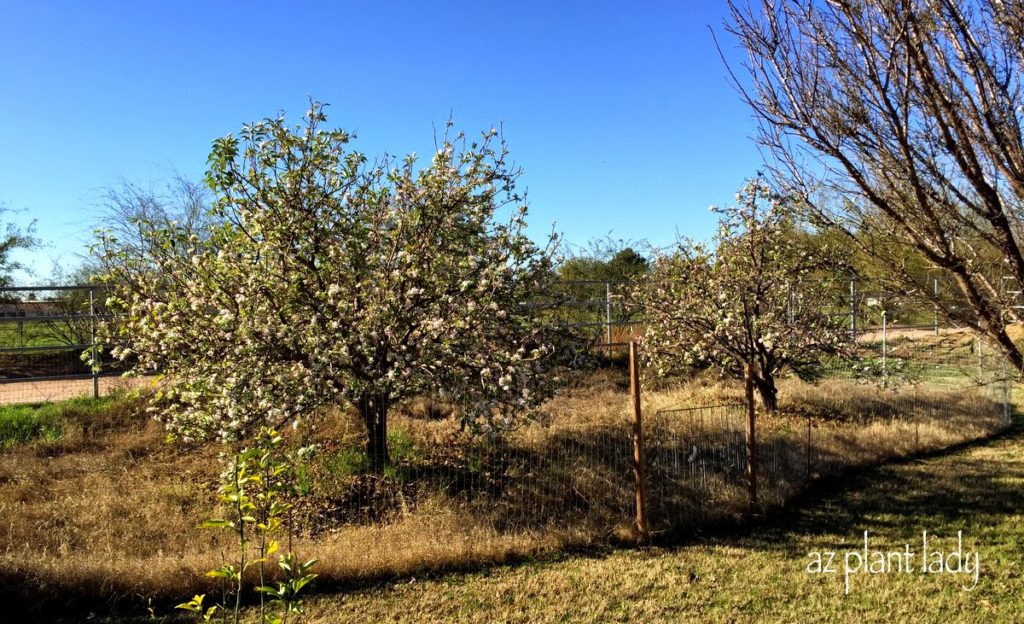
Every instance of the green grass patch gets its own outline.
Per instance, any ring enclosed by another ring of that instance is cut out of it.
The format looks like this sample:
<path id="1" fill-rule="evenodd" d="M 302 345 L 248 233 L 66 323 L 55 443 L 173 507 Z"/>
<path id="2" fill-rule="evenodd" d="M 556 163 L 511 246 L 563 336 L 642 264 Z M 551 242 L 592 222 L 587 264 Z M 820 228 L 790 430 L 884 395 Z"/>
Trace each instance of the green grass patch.
<path id="1" fill-rule="evenodd" d="M 387 433 L 390 461 L 383 474 L 388 477 L 403 480 L 408 476 L 406 472 L 422 455 L 410 433 L 402 428 L 393 428 Z M 340 478 L 351 477 L 366 473 L 369 469 L 369 461 L 364 447 L 345 446 L 319 460 L 322 467 L 331 476 Z"/>
<path id="2" fill-rule="evenodd" d="M 57 321 L 35 320 L 26 320 L 22 321 L 5 321 L 0 324 L 0 347 L 6 348 L 13 347 L 37 347 L 50 346 L 59 347 L 66 346 L 70 337 L 69 327 Z"/>
<path id="3" fill-rule="evenodd" d="M 350 447 L 343 447 L 337 451 L 322 458 L 320 462 L 326 472 L 334 477 L 350 477 L 364 473 L 368 468 L 369 464 L 365 449 Z"/>
<path id="4" fill-rule="evenodd" d="M 78 421 L 83 421 L 107 412 L 120 397 L 109 396 L 100 398 L 81 397 L 59 402 L 47 403 L 20 404 L 0 406 L 0 447 L 5 448 L 38 440 L 55 441 L 62 439 L 69 424 Z"/>

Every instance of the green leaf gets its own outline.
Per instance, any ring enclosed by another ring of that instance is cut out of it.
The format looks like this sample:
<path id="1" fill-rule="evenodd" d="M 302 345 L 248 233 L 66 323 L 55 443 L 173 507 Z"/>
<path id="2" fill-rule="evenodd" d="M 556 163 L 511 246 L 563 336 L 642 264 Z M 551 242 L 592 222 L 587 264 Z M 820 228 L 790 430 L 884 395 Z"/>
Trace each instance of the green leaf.
<path id="1" fill-rule="evenodd" d="M 201 528 L 234 528 L 234 523 L 230 521 L 219 519 L 210 519 L 202 522 L 199 526 Z"/>
<path id="2" fill-rule="evenodd" d="M 294 584 L 293 592 L 297 593 L 304 587 L 318 576 L 317 574 L 310 574 L 296 580 Z"/>

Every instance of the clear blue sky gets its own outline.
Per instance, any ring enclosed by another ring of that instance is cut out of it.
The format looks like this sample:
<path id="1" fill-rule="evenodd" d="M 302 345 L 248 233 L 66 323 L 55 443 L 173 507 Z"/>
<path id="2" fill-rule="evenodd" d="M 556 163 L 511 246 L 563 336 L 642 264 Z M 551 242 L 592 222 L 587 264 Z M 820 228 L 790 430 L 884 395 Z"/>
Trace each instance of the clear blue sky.
<path id="1" fill-rule="evenodd" d="M 202 175 L 211 139 L 238 130 L 242 124 L 284 110 L 297 121 L 310 96 L 330 104 L 330 123 L 358 133 L 357 148 L 370 154 L 430 152 L 433 124 L 442 125 L 451 112 L 459 128 L 474 132 L 501 122 L 531 200 L 531 230 L 539 236 L 553 225 L 576 245 L 604 235 L 667 244 L 681 234 L 706 238 L 714 225 L 709 204 L 730 202 L 742 181 L 756 172 L 760 158 L 750 139 L 753 120 L 728 83 L 707 26 L 720 34 L 725 2 L 226 2 L 3 2 L 0 28 L 0 202 L 21 212 L 17 220 L 37 219 L 46 248 L 26 257 L 44 279 L 55 257 L 69 264 L 92 234 L 103 189 L 122 180 L 156 185 L 176 171 L 196 179 Z M 734 43 L 725 36 L 726 53 L 735 54 Z"/>

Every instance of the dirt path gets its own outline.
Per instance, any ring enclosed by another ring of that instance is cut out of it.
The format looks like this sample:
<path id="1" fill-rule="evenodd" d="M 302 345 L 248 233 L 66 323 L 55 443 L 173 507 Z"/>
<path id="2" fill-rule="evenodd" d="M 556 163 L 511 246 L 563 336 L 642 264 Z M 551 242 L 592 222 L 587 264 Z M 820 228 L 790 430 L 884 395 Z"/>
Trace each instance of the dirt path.
<path id="1" fill-rule="evenodd" d="M 0 405 L 23 403 L 35 403 L 65 400 L 81 396 L 91 396 L 93 392 L 93 381 L 90 377 L 85 379 L 65 379 L 34 381 L 30 380 L 0 383 Z M 139 387 L 151 382 L 146 378 L 124 378 L 116 376 L 99 378 L 99 390 L 101 395 L 105 395 L 116 389 L 122 388 Z"/>

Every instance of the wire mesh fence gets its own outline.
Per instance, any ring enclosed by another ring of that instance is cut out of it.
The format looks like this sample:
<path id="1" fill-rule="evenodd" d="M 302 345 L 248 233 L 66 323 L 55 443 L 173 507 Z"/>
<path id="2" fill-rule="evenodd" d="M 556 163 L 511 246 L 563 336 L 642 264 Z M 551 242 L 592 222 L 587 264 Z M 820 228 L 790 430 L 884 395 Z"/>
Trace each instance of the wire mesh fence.
<path id="1" fill-rule="evenodd" d="M 781 505 L 810 480 L 894 457 L 933 450 L 989 435 L 1010 425 L 1012 375 L 998 352 L 989 351 L 977 337 L 963 336 L 949 342 L 896 346 L 897 355 L 884 363 L 872 362 L 878 354 L 878 345 L 861 345 L 856 359 L 830 363 L 815 384 L 792 379 L 781 381 L 779 392 L 786 398 L 776 413 L 758 412 L 756 423 L 756 470 L 760 506 Z M 705 523 L 746 509 L 749 489 L 748 427 L 746 407 L 742 402 L 723 405 L 670 408 L 657 411 L 649 420 L 647 440 L 654 523 L 666 528 Z"/>
<path id="2" fill-rule="evenodd" d="M 956 286 L 938 277 L 924 276 L 912 290 L 894 290 L 863 278 L 840 280 L 831 301 L 820 313 L 849 328 L 852 336 L 859 341 L 887 342 L 889 333 L 896 340 L 908 334 L 926 335 L 930 332 L 936 336 L 964 331 L 970 324 L 970 307 L 962 299 Z M 557 284 L 542 303 L 551 306 L 553 318 L 581 331 L 589 337 L 592 351 L 611 357 L 625 355 L 629 341 L 643 336 L 645 322 L 643 311 L 634 303 L 634 282 L 618 280 L 567 280 Z M 1003 279 L 1000 283 L 1001 296 L 1005 301 L 1012 321 L 1024 310 L 1024 295 Z M 943 300 L 947 314 L 942 314 L 933 299 Z"/>
<path id="3" fill-rule="evenodd" d="M 746 407 L 741 402 L 718 405 L 670 408 L 657 411 L 646 421 L 645 438 L 650 515 L 655 530 L 704 523 L 717 517 L 736 513 L 745 507 L 747 482 Z"/>
<path id="4" fill-rule="evenodd" d="M 503 534 L 570 534 L 586 541 L 629 533 L 633 520 L 632 439 L 619 410 L 611 409 L 527 424 L 499 435 L 474 436 L 458 429 L 446 415 L 448 406 L 426 409 L 403 404 L 394 406 L 389 417 L 389 463 L 382 473 L 373 474 L 367 470 L 363 433 L 357 418 L 341 418 L 348 428 L 319 438 L 325 444 L 312 466 L 311 480 L 321 484 L 318 492 L 312 492 L 308 501 L 308 529 L 339 524 L 376 531 L 401 531 L 403 525 L 414 524 L 425 515 L 458 515 L 462 533 L 474 530 Z"/>
<path id="5" fill-rule="evenodd" d="M 105 295 L 101 288 L 94 286 L 43 286 L 0 287 L 0 404 L 50 402 L 82 396 L 98 397 L 130 383 L 120 377 L 126 368 L 126 363 L 116 361 L 107 354 L 97 337 L 99 324 L 111 318 L 105 307 Z"/>
<path id="6" fill-rule="evenodd" d="M 362 424 L 345 416 L 343 429 L 317 433 L 324 450 L 310 468 L 309 482 L 319 484 L 304 506 L 305 524 L 310 533 L 339 524 L 381 539 L 425 518 L 458 516 L 457 534 L 479 531 L 487 535 L 558 535 L 571 542 L 635 538 L 637 455 L 627 395 L 620 387 L 600 389 L 552 404 L 548 421 L 528 423 L 502 435 L 473 436 L 458 427 L 454 407 L 424 399 L 425 406 L 395 405 L 390 423 L 390 461 L 382 472 L 369 471 Z M 856 355 L 827 363 L 816 385 L 793 379 L 780 380 L 781 408 L 776 414 L 758 413 L 755 453 L 760 507 L 782 504 L 811 479 L 891 457 L 940 447 L 992 433 L 1009 422 L 1010 375 L 998 351 L 968 331 L 954 327 L 870 326 L 863 317 L 857 329 Z M 750 511 L 747 412 L 739 390 L 734 387 L 712 401 L 685 396 L 670 407 L 657 393 L 645 401 L 642 472 L 652 531 L 672 531 L 740 516 Z M 95 325 L 106 318 L 99 293 L 87 287 L 6 289 L 0 313 L 0 403 L 46 401 L 82 394 L 103 394 L 115 385 L 120 371 L 112 361 L 91 369 L 81 356 L 103 348 L 96 340 Z M 626 283 L 569 283 L 558 301 L 578 303 L 553 310 L 594 333 L 592 348 L 616 348 L 642 328 L 643 318 L 629 313 Z"/>
<path id="7" fill-rule="evenodd" d="M 312 493 L 308 508 L 321 510 L 307 518 L 308 530 L 341 522 L 352 539 L 388 540 L 431 517 L 459 518 L 438 531 L 437 538 L 454 540 L 467 534 L 549 540 L 556 536 L 559 544 L 638 539 L 636 453 L 627 394 L 603 393 L 597 397 L 585 394 L 553 406 L 551 421 L 527 424 L 506 435 L 475 437 L 456 431 L 444 413 L 396 405 L 390 425 L 391 463 L 382 475 L 368 474 L 361 463 L 361 432 L 355 424 L 346 434 L 331 439 L 347 441 L 324 449 L 316 465 L 318 483 L 334 483 L 322 491 L 346 493 L 326 505 Z M 988 436 L 1010 424 L 1008 375 L 980 383 L 972 377 L 939 376 L 885 386 L 857 375 L 851 367 L 834 366 L 815 384 L 789 379 L 780 381 L 781 408 L 774 414 L 757 409 L 756 442 L 757 505 L 752 506 L 749 496 L 748 415 L 739 388 L 725 388 L 725 402 L 654 408 L 665 400 L 657 392 L 645 400 L 642 438 L 647 530 L 657 535 L 739 520 L 748 514 L 783 505 L 811 481 L 858 467 Z"/>

